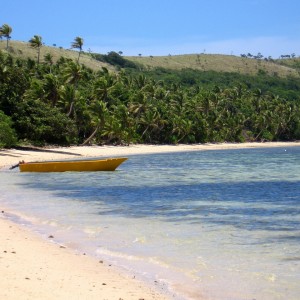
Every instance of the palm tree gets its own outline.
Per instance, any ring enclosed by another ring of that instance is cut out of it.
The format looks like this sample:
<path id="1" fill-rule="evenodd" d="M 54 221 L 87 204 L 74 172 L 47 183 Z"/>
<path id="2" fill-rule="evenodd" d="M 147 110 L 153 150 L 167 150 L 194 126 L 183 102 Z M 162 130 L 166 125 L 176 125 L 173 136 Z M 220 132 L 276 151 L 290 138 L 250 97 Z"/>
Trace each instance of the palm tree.
<path id="1" fill-rule="evenodd" d="M 82 78 L 83 74 L 83 68 L 80 66 L 79 66 L 72 61 L 69 61 L 64 67 L 62 72 L 63 78 L 66 82 L 67 83 L 74 85 L 74 86 L 77 90 L 77 85 L 79 80 Z"/>
<path id="2" fill-rule="evenodd" d="M 38 51 L 37 63 L 39 64 L 40 58 L 40 50 L 42 46 L 42 37 L 37 35 L 34 35 L 29 41 L 31 47 L 37 49 Z"/>
<path id="3" fill-rule="evenodd" d="M 109 112 L 107 108 L 107 103 L 106 103 L 102 101 L 93 101 L 90 107 L 90 111 L 91 119 L 90 124 L 91 122 L 91 127 L 95 127 L 93 131 L 89 136 L 81 145 L 85 145 L 89 143 L 94 137 L 97 133 L 101 127 L 104 127 L 106 118 L 109 116 Z"/>
<path id="4" fill-rule="evenodd" d="M 1 38 L 3 35 L 7 40 L 6 50 L 8 50 L 8 47 L 9 41 L 11 38 L 12 29 L 8 24 L 4 24 L 4 26 L 3 24 L 1 28 L 0 26 L 0 34 Z"/>
<path id="5" fill-rule="evenodd" d="M 46 99 L 51 102 L 52 107 L 56 106 L 57 103 L 60 97 L 60 82 L 58 76 L 51 73 L 50 74 L 46 74 L 43 79 L 43 90 L 45 99 Z"/>
<path id="6" fill-rule="evenodd" d="M 68 111 L 68 112 L 66 115 L 69 117 L 71 114 L 73 110 L 75 95 L 76 97 L 76 92 L 73 85 L 65 84 L 67 85 L 61 85 L 59 88 L 59 99 L 58 103 L 61 108 L 62 106 L 62 109 Z"/>
<path id="7" fill-rule="evenodd" d="M 75 102 L 75 97 L 79 80 L 82 78 L 83 74 L 83 70 L 81 66 L 77 64 L 76 64 L 72 61 L 71 61 L 64 67 L 63 72 L 63 80 L 64 78 L 66 85 L 71 84 L 73 87 L 73 98 L 71 102 L 69 111 L 67 114 L 68 118 L 72 113 L 74 108 Z"/>
<path id="8" fill-rule="evenodd" d="M 105 125 L 105 127 L 102 131 L 102 137 L 107 140 L 106 141 L 108 144 L 112 142 L 115 144 L 121 144 L 122 137 L 121 139 L 123 129 L 122 126 L 121 122 L 113 115 L 110 115 Z"/>
<path id="9" fill-rule="evenodd" d="M 93 93 L 94 97 L 99 99 L 111 105 L 112 100 L 110 96 L 110 95 L 114 88 L 117 83 L 117 78 L 112 74 L 107 73 L 104 76 L 98 77 L 94 83 L 93 88 Z"/>
<path id="10" fill-rule="evenodd" d="M 53 57 L 50 53 L 46 53 L 48 54 L 44 55 L 44 61 L 49 64 L 50 68 L 50 74 L 52 71 L 52 66 L 54 62 L 53 61 Z"/>
<path id="11" fill-rule="evenodd" d="M 160 116 L 156 108 L 151 106 L 141 115 L 141 116 L 139 120 L 139 126 L 142 130 L 141 139 L 143 139 L 147 142 L 153 142 L 152 139 L 152 132 L 160 128 L 159 127 L 157 120 L 158 121 Z"/>
<path id="12" fill-rule="evenodd" d="M 81 55 L 83 44 L 83 39 L 80 37 L 76 37 L 72 43 L 71 46 L 72 48 L 79 49 L 79 53 L 77 61 L 77 63 L 79 63 L 80 53 Z"/>
<path id="13" fill-rule="evenodd" d="M 180 143 L 185 137 L 191 133 L 193 124 L 191 120 L 187 119 L 184 118 L 178 115 L 174 115 L 174 116 L 172 119 L 172 125 L 173 129 L 172 130 L 172 135 L 175 134 L 176 138 L 175 142 L 178 143 Z"/>

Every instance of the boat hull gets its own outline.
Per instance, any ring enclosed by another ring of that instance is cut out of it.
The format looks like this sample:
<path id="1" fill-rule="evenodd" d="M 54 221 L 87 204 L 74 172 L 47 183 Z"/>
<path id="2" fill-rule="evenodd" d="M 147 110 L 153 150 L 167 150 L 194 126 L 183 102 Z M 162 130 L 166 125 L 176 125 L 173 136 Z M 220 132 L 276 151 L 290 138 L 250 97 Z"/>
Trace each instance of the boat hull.
<path id="1" fill-rule="evenodd" d="M 128 158 L 107 158 L 109 159 L 96 160 L 60 161 L 39 162 L 19 163 L 19 170 L 22 172 L 63 172 L 72 171 L 79 172 L 102 171 L 114 171 L 120 164 L 124 162 Z"/>

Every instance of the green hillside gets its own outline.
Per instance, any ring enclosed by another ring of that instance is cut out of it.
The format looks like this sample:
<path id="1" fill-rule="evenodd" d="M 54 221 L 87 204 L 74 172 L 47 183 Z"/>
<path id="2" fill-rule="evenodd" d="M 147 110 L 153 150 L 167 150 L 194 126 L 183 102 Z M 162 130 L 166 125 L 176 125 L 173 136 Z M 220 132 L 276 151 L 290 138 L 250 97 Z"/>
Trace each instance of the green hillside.
<path id="1" fill-rule="evenodd" d="M 196 54 L 192 54 L 190 55 L 161 56 L 141 57 L 126 57 L 126 59 L 143 66 L 147 70 L 160 67 L 162 68 L 174 70 L 192 69 L 202 71 L 230 72 L 234 72 L 242 74 L 256 75 L 262 72 L 268 75 L 273 76 L 286 77 L 291 76 L 296 77 L 300 77 L 300 59 L 294 59 L 272 60 L 268 61 L 261 59 L 244 58 L 230 55 Z"/>

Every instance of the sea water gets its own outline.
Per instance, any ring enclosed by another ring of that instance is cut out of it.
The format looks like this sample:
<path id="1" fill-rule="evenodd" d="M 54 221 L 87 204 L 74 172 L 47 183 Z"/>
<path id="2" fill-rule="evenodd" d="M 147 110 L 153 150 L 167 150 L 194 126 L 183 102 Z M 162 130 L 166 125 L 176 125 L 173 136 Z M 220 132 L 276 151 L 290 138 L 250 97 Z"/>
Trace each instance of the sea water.
<path id="1" fill-rule="evenodd" d="M 0 206 L 10 209 L 12 219 L 45 236 L 52 234 L 56 242 L 97 257 L 122 268 L 146 281 L 155 282 L 166 287 L 176 299 L 187 299 L 254 300 L 300 300 L 300 147 L 280 148 L 203 151 L 148 155 L 133 155 L 114 172 L 20 173 L 16 170 L 0 172 Z"/>

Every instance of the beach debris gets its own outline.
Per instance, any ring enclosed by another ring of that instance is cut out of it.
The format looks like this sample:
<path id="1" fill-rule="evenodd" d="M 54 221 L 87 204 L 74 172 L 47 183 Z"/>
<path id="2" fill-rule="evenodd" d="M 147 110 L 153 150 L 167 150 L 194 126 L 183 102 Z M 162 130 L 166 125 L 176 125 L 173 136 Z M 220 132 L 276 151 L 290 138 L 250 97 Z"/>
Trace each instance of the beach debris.
<path id="1" fill-rule="evenodd" d="M 108 285 L 106 283 L 102 283 L 102 285 Z"/>
<path id="2" fill-rule="evenodd" d="M 2 210 L 2 213 L 4 213 L 4 210 Z"/>
<path id="3" fill-rule="evenodd" d="M 10 167 L 9 169 L 11 170 L 16 168 L 20 166 L 18 165 L 21 163 L 17 163 L 19 164 L 16 164 Z"/>
<path id="4" fill-rule="evenodd" d="M 98 262 L 103 264 L 103 260 L 101 260 Z"/>
<path id="5" fill-rule="evenodd" d="M 52 238 L 51 239 L 55 237 L 53 235 L 49 235 L 48 238 Z"/>

